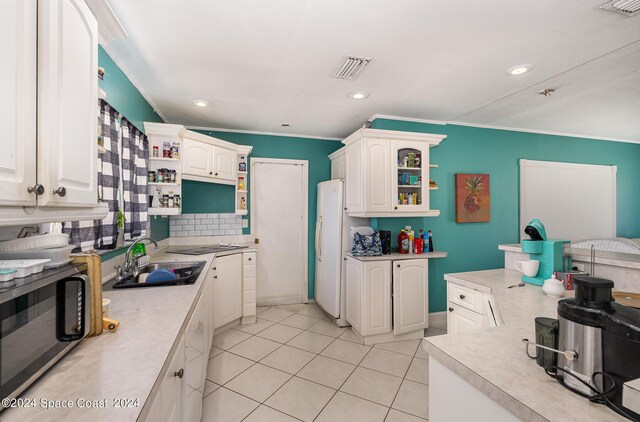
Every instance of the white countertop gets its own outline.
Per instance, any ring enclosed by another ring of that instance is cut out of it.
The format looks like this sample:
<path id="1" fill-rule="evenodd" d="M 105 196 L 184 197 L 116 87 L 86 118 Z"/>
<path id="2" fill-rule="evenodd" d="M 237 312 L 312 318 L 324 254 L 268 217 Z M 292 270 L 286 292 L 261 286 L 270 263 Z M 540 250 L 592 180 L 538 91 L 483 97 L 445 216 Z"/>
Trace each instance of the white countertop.
<path id="1" fill-rule="evenodd" d="M 520 274 L 514 270 L 499 269 L 445 275 L 446 280 L 492 293 L 496 301 L 505 325 L 498 327 L 451 335 L 445 335 L 425 338 L 423 344 L 430 356 L 443 364 L 502 406 L 524 421 L 617 421 L 625 419 L 606 407 L 596 404 L 568 391 L 556 381 L 545 374 L 544 370 L 525 354 L 522 338 L 535 339 L 534 318 L 540 316 L 557 318 L 557 299 L 545 295 L 540 287 L 527 284 L 523 287 L 506 288 L 520 282 Z M 573 293 L 567 292 L 567 298 Z"/>
<path id="2" fill-rule="evenodd" d="M 350 253 L 346 253 L 345 255 L 361 261 L 371 261 L 394 260 L 423 259 L 447 258 L 447 252 L 437 251 L 432 252 L 428 252 L 421 254 L 403 254 L 395 252 L 386 255 L 376 256 L 354 256 Z"/>
<path id="3" fill-rule="evenodd" d="M 15 408 L 5 410 L 0 415 L 1 421 L 42 421 L 59 420 L 74 421 L 78 420 L 103 421 L 136 421 L 163 367 L 175 344 L 180 332 L 185 328 L 214 255 L 190 255 L 158 253 L 151 257 L 152 262 L 171 261 L 207 261 L 206 265 L 195 284 L 177 286 L 137 288 L 103 291 L 103 297 L 111 299 L 109 316 L 120 321 L 121 325 L 115 333 L 104 331 L 101 335 L 83 340 L 25 392 L 20 397 L 53 400 L 76 400 L 80 398 L 91 400 L 107 400 L 107 408 L 80 409 L 76 406 L 67 409 Z M 139 399 L 139 407 L 113 408 L 112 401 L 117 398 Z M 255 250 L 251 248 L 220 253 L 218 256 Z"/>

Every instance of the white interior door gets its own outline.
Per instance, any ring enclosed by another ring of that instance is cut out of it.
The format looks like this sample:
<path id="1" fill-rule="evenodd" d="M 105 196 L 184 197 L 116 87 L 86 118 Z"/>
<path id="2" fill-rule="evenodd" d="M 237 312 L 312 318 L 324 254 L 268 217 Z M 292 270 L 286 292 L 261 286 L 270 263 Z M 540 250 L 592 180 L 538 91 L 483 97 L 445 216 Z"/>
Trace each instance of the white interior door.
<path id="1" fill-rule="evenodd" d="M 264 305 L 308 302 L 307 258 L 308 254 L 307 236 L 308 224 L 308 194 L 307 190 L 308 170 L 307 161 L 295 160 L 251 158 L 251 218 L 252 232 L 259 241 L 261 259 L 257 263 L 257 305 Z"/>
<path id="2" fill-rule="evenodd" d="M 321 307 L 335 318 L 340 317 L 340 293 L 342 250 L 342 235 L 343 195 L 343 182 L 339 180 L 332 180 L 318 184 L 318 214 L 316 224 L 316 262 L 315 299 Z"/>

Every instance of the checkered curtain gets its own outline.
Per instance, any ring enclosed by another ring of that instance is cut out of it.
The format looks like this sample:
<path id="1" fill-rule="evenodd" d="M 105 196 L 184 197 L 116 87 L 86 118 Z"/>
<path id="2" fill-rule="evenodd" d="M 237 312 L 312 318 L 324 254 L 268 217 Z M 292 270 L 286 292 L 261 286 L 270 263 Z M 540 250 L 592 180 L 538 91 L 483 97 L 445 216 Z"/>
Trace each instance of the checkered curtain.
<path id="1" fill-rule="evenodd" d="M 148 187 L 147 183 L 148 171 L 149 147 L 147 137 L 124 117 L 121 119 L 122 131 L 122 158 L 123 194 L 125 225 L 125 240 L 130 240 L 145 234 L 146 230 L 148 205 L 147 198 Z"/>
<path id="2" fill-rule="evenodd" d="M 97 249 L 107 249 L 115 245 L 118 231 L 117 225 L 118 197 L 118 192 L 120 181 L 120 164 L 119 143 L 120 128 L 118 112 L 102 99 L 99 103 L 99 121 L 103 142 L 106 152 L 99 154 L 98 165 L 98 199 L 102 202 L 107 202 L 109 211 L 104 220 L 77 221 L 64 223 L 63 232 L 70 234 L 70 244 L 77 245 L 73 252 L 86 251 Z"/>

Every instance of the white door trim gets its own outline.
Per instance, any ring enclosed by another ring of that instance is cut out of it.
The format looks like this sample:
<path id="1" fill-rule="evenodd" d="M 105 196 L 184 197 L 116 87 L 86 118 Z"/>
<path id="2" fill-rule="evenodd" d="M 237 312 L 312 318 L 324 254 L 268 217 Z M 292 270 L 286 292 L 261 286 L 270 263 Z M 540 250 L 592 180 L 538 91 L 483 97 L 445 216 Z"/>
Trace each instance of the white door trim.
<path id="1" fill-rule="evenodd" d="M 308 257 L 308 232 L 309 228 L 308 217 L 309 209 L 308 186 L 308 160 L 280 159 L 268 158 L 250 157 L 250 165 L 252 173 L 255 163 L 266 163 L 292 165 L 300 165 L 303 167 L 302 182 L 302 192 L 303 200 L 306 205 L 302 207 L 303 211 L 303 243 L 303 248 L 302 252 L 303 258 L 303 267 L 302 294 L 303 302 L 308 303 L 309 272 Z M 255 205 L 255 177 L 250 177 L 250 230 L 252 235 L 256 236 L 256 224 L 255 226 L 257 211 Z"/>

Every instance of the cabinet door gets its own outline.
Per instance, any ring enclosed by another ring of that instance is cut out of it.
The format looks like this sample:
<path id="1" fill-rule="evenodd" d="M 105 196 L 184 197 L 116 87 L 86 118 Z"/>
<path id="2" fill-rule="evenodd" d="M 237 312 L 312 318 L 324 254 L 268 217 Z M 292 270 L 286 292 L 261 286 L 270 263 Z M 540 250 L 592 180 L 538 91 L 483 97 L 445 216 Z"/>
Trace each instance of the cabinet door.
<path id="1" fill-rule="evenodd" d="M 183 150 L 182 173 L 188 175 L 192 175 L 206 177 L 211 177 L 213 174 L 213 166 L 212 162 L 213 158 L 213 146 L 205 143 L 183 138 Z"/>
<path id="2" fill-rule="evenodd" d="M 484 317 L 483 315 L 469 310 L 455 304 L 449 302 L 447 316 L 447 333 L 450 334 L 475 330 L 483 328 Z"/>
<path id="3" fill-rule="evenodd" d="M 36 185 L 36 122 L 37 40 L 37 7 L 36 0 L 7 0 L 2 2 L 2 12 L 0 16 L 0 57 L 0 93 L 0 131 L 3 137 L 0 159 L 0 205 L 36 206 L 36 194 L 28 192 L 28 187 Z"/>
<path id="4" fill-rule="evenodd" d="M 430 193 L 429 182 L 429 145 L 422 142 L 400 141 L 391 141 L 391 168 L 394 169 L 392 188 L 393 211 L 398 213 L 407 212 L 420 212 L 429 210 L 429 197 Z M 404 159 L 409 154 L 415 154 L 416 157 L 420 156 L 420 166 L 415 166 L 415 159 L 412 167 L 411 163 L 407 166 Z M 410 197 L 406 205 L 401 202 L 401 193 L 403 197 Z M 416 183 L 416 178 L 420 178 L 420 181 Z M 415 195 L 417 199 L 413 200 Z"/>
<path id="5" fill-rule="evenodd" d="M 215 293 L 216 301 L 214 309 L 215 313 L 215 328 L 217 328 L 242 317 L 242 254 L 235 254 L 216 258 L 217 276 L 214 285 L 216 289 Z"/>
<path id="6" fill-rule="evenodd" d="M 346 265 L 346 319 L 358 333 L 363 334 L 362 329 L 362 296 L 364 272 L 363 262 L 347 256 Z"/>
<path id="7" fill-rule="evenodd" d="M 38 2 L 38 143 L 38 182 L 45 187 L 44 194 L 38 198 L 38 205 L 63 206 L 95 206 L 97 202 L 97 159 L 98 83 L 97 79 L 98 29 L 97 21 L 83 0 L 52 0 Z"/>
<path id="8" fill-rule="evenodd" d="M 237 169 L 237 152 L 226 148 L 214 146 L 213 149 L 213 176 L 217 178 L 229 180 L 235 180 Z"/>
<path id="9" fill-rule="evenodd" d="M 331 179 L 346 179 L 346 158 L 344 154 L 334 158 L 331 162 Z"/>
<path id="10" fill-rule="evenodd" d="M 364 263 L 364 285 L 363 318 L 362 335 L 382 334 L 391 332 L 391 261 L 371 261 Z"/>
<path id="11" fill-rule="evenodd" d="M 205 290 L 199 299 L 185 333 L 185 357 L 184 372 L 182 394 L 182 414 L 181 421 L 186 422 L 200 422 L 202 414 L 202 403 L 209 351 L 209 347 L 206 344 L 208 335 L 207 314 L 207 298 Z"/>
<path id="12" fill-rule="evenodd" d="M 362 178 L 363 164 L 361 143 L 360 142 L 347 146 L 345 154 L 346 160 L 346 207 L 348 213 L 359 212 L 363 212 L 363 182 Z"/>
<path id="13" fill-rule="evenodd" d="M 393 316 L 394 334 L 400 334 L 428 328 L 428 260 L 424 259 L 411 259 L 409 260 L 393 261 Z"/>
<path id="14" fill-rule="evenodd" d="M 392 209 L 392 199 L 390 163 L 390 144 L 389 140 L 371 139 L 365 140 L 365 148 L 364 167 L 365 171 L 364 182 L 364 212 L 390 212 Z"/>
<path id="15" fill-rule="evenodd" d="M 161 401 L 162 416 L 161 420 L 169 422 L 181 422 L 182 418 L 182 388 L 185 371 L 185 345 L 184 338 L 182 338 L 168 368 L 161 381 L 160 394 L 159 398 Z"/>
<path id="16" fill-rule="evenodd" d="M 207 308 L 208 312 L 209 328 L 209 335 L 208 342 L 209 350 L 212 345 L 215 328 L 215 322 L 216 314 L 215 316 L 216 300 L 216 287 L 215 287 L 217 272 L 216 262 L 215 259 L 213 263 L 207 274 L 206 279 L 207 286 L 208 288 L 207 293 L 209 297 Z"/>

